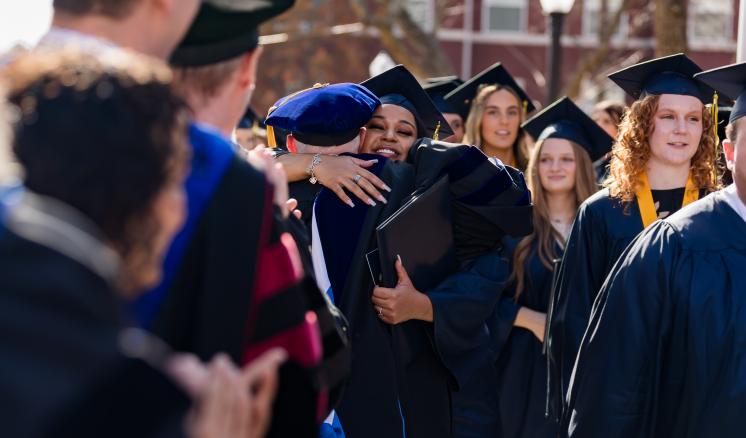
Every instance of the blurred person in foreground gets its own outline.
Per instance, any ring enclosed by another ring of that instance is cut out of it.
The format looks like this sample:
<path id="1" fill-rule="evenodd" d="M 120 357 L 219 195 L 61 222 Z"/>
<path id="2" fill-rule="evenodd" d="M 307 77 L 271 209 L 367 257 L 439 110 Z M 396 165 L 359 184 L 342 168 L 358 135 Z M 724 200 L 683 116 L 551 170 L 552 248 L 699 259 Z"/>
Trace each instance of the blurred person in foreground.
<path id="1" fill-rule="evenodd" d="M 324 362 L 322 323 L 333 337 L 336 329 L 321 294 L 304 271 L 296 242 L 288 232 L 290 219 L 285 174 L 266 151 L 253 150 L 248 163 L 236 154 L 230 139 L 235 127 L 245 112 L 253 94 L 262 48 L 259 44 L 259 25 L 291 8 L 294 0 L 255 1 L 247 0 L 228 2 L 212 0 L 202 3 L 196 18 L 170 59 L 174 74 L 174 85 L 192 110 L 196 124 L 189 129 L 194 156 L 193 170 L 186 182 L 190 211 L 186 224 L 178 234 L 166 257 L 164 278 L 160 285 L 138 302 L 137 311 L 140 322 L 177 349 L 207 357 L 224 350 L 238 363 L 247 363 L 272 346 L 283 346 L 290 358 L 280 371 L 280 384 L 270 436 L 313 437 L 330 410 L 329 381 Z"/>
<path id="2" fill-rule="evenodd" d="M 188 169 L 187 124 L 189 115 L 185 104 L 170 88 L 171 73 L 164 64 L 139 56 L 116 51 L 102 57 L 64 50 L 54 54 L 33 53 L 19 58 L 1 72 L 12 111 L 0 113 L 1 125 L 13 120 L 13 153 L 22 167 L 24 190 L 4 208 L 0 226 L 0 330 L 7 335 L 0 348 L 0 417 L 6 437 L 67 436 L 124 436 L 262 437 L 267 428 L 282 350 L 273 350 L 243 370 L 236 369 L 224 355 L 216 355 L 208 365 L 189 355 L 171 355 L 165 346 L 141 332 L 123 332 L 127 319 L 122 306 L 161 278 L 161 260 L 171 240 L 184 221 L 186 206 L 182 183 Z M 9 140 L 1 138 L 3 149 Z"/>

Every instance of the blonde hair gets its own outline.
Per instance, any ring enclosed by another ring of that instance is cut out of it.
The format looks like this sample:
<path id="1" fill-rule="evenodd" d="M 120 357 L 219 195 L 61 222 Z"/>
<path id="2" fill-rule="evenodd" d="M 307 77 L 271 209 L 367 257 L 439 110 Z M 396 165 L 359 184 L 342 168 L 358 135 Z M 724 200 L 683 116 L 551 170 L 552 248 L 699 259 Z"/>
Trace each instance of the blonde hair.
<path id="1" fill-rule="evenodd" d="M 535 252 L 546 269 L 553 270 L 552 262 L 557 256 L 554 250 L 554 242 L 559 241 L 563 247 L 565 245 L 564 237 L 552 226 L 549 214 L 549 208 L 546 194 L 540 180 L 539 169 L 540 156 L 545 140 L 540 140 L 533 149 L 527 168 L 527 185 L 532 194 L 533 210 L 533 233 L 523 238 L 516 247 L 513 254 L 513 267 L 510 278 L 515 281 L 516 286 L 514 297 L 516 301 L 525 289 L 525 274 L 529 257 Z M 575 202 L 575 209 L 597 190 L 593 165 L 587 151 L 576 143 L 568 140 L 572 147 L 576 163 L 574 190 Z"/>
<path id="2" fill-rule="evenodd" d="M 654 116 L 658 108 L 660 96 L 650 95 L 633 103 L 629 111 L 627 111 L 620 125 L 618 138 L 612 149 L 608 176 L 603 183 L 604 187 L 608 188 L 611 197 L 617 198 L 624 202 L 630 202 L 634 201 L 639 178 L 651 156 L 651 147 L 649 143 L 649 137 L 653 130 L 654 124 Z M 708 192 L 716 190 L 719 184 L 717 180 L 717 167 L 715 163 L 717 153 L 710 111 L 703 104 L 702 113 L 703 132 L 697 150 L 691 160 L 691 176 L 695 186 Z"/>
<path id="3" fill-rule="evenodd" d="M 506 90 L 516 98 L 520 108 L 523 108 L 522 101 L 520 97 L 516 91 L 508 86 L 498 84 L 494 84 L 480 87 L 473 101 L 465 125 L 465 134 L 461 143 L 474 145 L 481 148 L 483 140 L 481 134 L 482 124 L 486 103 L 490 96 L 499 91 Z M 520 123 L 524 122 L 525 114 L 521 109 L 521 117 L 519 125 L 517 137 L 512 146 L 517 168 L 524 171 L 528 165 L 528 151 L 525 132 L 520 127 Z"/>

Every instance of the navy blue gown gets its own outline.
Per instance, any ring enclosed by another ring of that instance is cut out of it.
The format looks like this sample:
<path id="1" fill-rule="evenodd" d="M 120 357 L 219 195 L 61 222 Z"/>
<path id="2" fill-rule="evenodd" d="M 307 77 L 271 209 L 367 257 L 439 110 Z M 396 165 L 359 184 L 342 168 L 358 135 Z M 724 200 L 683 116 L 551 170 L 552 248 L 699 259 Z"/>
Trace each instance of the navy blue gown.
<path id="1" fill-rule="evenodd" d="M 569 408 L 572 415 L 568 430 L 571 437 L 742 437 L 746 428 L 746 277 L 746 222 L 727 204 L 724 193 L 719 192 L 689 206 L 667 219 L 653 224 L 633 243 L 613 269 L 602 289 L 580 352 L 570 389 Z"/>
<path id="2" fill-rule="evenodd" d="M 558 424 L 545 418 L 547 379 L 547 363 L 544 355 L 542 342 L 529 330 L 513 326 L 518 311 L 522 306 L 545 314 L 548 308 L 552 286 L 553 271 L 544 266 L 536 252 L 535 241 L 526 263 L 524 291 L 515 299 L 515 283 L 511 284 L 500 301 L 498 313 L 493 329 L 498 343 L 498 358 L 495 364 L 498 375 L 497 392 L 499 396 L 502 425 L 501 437 L 523 437 L 527 438 L 556 437 Z M 506 253 L 512 255 L 520 239 L 506 238 Z M 559 245 L 555 245 L 555 252 L 559 257 L 563 254 Z"/>
<path id="3" fill-rule="evenodd" d="M 549 397 L 553 416 L 558 416 L 561 412 L 573 365 L 597 293 L 611 268 L 627 246 L 644 228 L 637 203 L 623 203 L 609 196 L 609 189 L 603 189 L 589 198 L 580 206 L 567 242 L 562 262 L 559 269 L 557 289 L 553 298 L 553 310 L 546 339 L 549 358 Z"/>
<path id="4" fill-rule="evenodd" d="M 449 277 L 435 289 L 427 292 L 433 306 L 433 343 L 439 358 L 454 378 L 455 387 L 452 393 L 453 436 L 458 438 L 499 437 L 500 429 L 499 403 L 495 389 L 498 384 L 498 377 L 494 365 L 496 354 L 490 331 L 490 321 L 495 319 L 494 314 L 509 276 L 509 262 L 500 250 L 494 250 L 475 259 L 459 272 Z"/>

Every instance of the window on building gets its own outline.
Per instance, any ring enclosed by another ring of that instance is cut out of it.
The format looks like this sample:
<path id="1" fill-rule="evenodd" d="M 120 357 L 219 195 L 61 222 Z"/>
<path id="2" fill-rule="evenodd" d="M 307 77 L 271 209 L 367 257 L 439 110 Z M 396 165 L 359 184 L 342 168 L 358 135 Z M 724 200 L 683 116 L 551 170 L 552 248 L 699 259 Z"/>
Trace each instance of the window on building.
<path id="1" fill-rule="evenodd" d="M 688 12 L 688 31 L 690 41 L 711 42 L 724 42 L 733 40 L 733 0 L 690 0 Z"/>
<path id="2" fill-rule="evenodd" d="M 603 0 L 585 0 L 583 12 L 583 35 L 599 36 L 602 26 L 602 14 L 605 5 L 605 14 L 607 22 L 611 22 L 615 13 L 616 13 L 622 4 L 622 0 L 605 0 L 606 5 Z M 628 25 L 628 15 L 626 12 L 621 15 L 619 25 L 613 36 L 615 38 L 620 38 L 627 35 Z"/>
<path id="3" fill-rule="evenodd" d="M 404 5 L 412 19 L 416 23 L 426 32 L 432 32 L 434 27 L 434 7 L 433 0 L 405 0 Z"/>
<path id="4" fill-rule="evenodd" d="M 527 27 L 528 5 L 528 0 L 484 0 L 483 7 L 483 29 L 495 32 L 519 32 L 524 31 Z"/>

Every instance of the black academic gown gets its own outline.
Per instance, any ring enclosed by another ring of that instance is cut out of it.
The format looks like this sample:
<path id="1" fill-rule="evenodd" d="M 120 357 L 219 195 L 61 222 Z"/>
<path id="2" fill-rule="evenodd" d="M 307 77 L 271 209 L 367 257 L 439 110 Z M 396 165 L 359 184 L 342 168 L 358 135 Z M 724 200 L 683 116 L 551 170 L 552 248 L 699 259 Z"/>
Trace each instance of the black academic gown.
<path id="1" fill-rule="evenodd" d="M 375 227 L 396 211 L 401 203 L 413 190 L 414 177 L 412 167 L 403 163 L 385 163 L 378 176 L 393 190 L 387 196 L 388 204 L 378 204 L 375 208 L 359 204 L 354 208 L 367 210 L 362 216 L 362 224 L 357 228 L 357 238 L 353 246 L 353 257 L 335 262 L 345 264 L 339 269 L 345 272 L 341 287 L 334 287 L 336 275 L 330 271 L 335 303 L 348 319 L 352 354 L 349 380 L 337 411 L 347 438 L 403 437 L 405 428 L 408 436 L 423 436 L 408 428 L 418 426 L 428 427 L 428 422 L 421 420 L 404 423 L 402 414 L 406 409 L 400 402 L 400 388 L 396 387 L 399 380 L 395 350 L 393 344 L 391 327 L 380 321 L 372 305 L 371 296 L 374 285 L 364 255 L 376 248 Z M 350 237 L 344 233 L 351 224 L 335 222 L 344 243 Z M 344 219 L 333 215 L 329 220 L 343 221 L 359 217 L 355 212 L 349 212 L 352 216 Z M 326 251 L 332 250 L 325 244 L 324 249 L 328 270 L 331 258 Z M 329 193 L 329 200 L 334 203 L 336 195 Z"/>
<path id="2" fill-rule="evenodd" d="M 444 280 L 437 288 L 426 292 L 433 305 L 432 339 L 439 359 L 453 377 L 452 399 L 453 421 L 453 436 L 460 438 L 500 436 L 500 417 L 497 393 L 498 377 L 494 365 L 496 354 L 491 333 L 491 323 L 494 319 L 494 313 L 510 274 L 508 260 L 498 248 L 475 259 L 457 273 Z"/>
<path id="3" fill-rule="evenodd" d="M 557 434 L 557 424 L 545 418 L 547 379 L 547 367 L 546 358 L 543 353 L 543 344 L 531 331 L 513 326 L 519 309 L 523 307 L 540 312 L 547 313 L 552 287 L 553 271 L 547 268 L 537 256 L 535 242 L 531 254 L 526 260 L 523 291 L 516 302 L 514 284 L 509 287 L 500 301 L 495 325 L 493 329 L 497 343 L 498 358 L 495 364 L 498 375 L 497 391 L 500 401 L 500 411 L 502 422 L 500 437 L 511 438 L 554 438 Z M 506 253 L 511 258 L 520 239 L 506 238 Z M 559 245 L 555 245 L 555 253 L 561 257 L 562 251 Z"/>
<path id="4" fill-rule="evenodd" d="M 634 242 L 613 269 L 602 290 L 580 353 L 570 392 L 572 419 L 569 429 L 571 437 L 742 437 L 746 428 L 746 309 L 746 222 L 726 203 L 723 192 L 719 192 L 689 206 L 664 221 L 655 223 Z"/>
<path id="5" fill-rule="evenodd" d="M 113 436 L 181 436 L 181 424 L 189 401 L 166 377 L 142 363 L 135 366 L 120 353 L 118 338 L 122 326 L 121 305 L 111 287 L 111 281 L 90 267 L 96 262 L 85 263 L 59 252 L 67 247 L 83 248 L 68 230 L 49 226 L 49 217 L 54 217 L 53 223 L 59 223 L 60 217 L 55 210 L 46 218 L 25 207 L 22 220 L 10 222 L 18 207 L 13 207 L 0 230 L 0 329 L 2 336 L 0 347 L 0 435 L 7 437 L 75 436 L 80 437 Z M 49 241 L 57 242 L 54 249 L 47 245 Z"/>
<path id="6" fill-rule="evenodd" d="M 637 203 L 624 204 L 610 197 L 607 189 L 603 189 L 589 198 L 580 206 L 569 236 L 558 276 L 558 285 L 554 298 L 553 311 L 547 335 L 547 353 L 549 357 L 549 400 L 556 416 L 561 412 L 572 369 L 582 336 L 586 328 L 597 293 L 611 268 L 627 246 L 644 228 Z"/>

